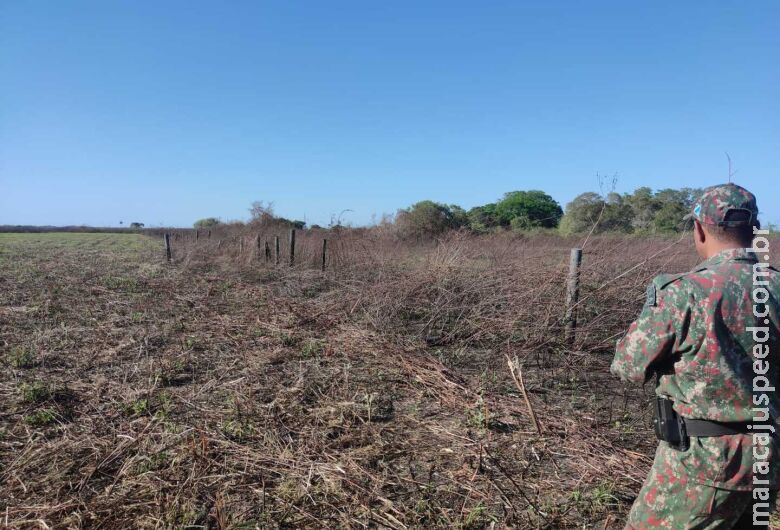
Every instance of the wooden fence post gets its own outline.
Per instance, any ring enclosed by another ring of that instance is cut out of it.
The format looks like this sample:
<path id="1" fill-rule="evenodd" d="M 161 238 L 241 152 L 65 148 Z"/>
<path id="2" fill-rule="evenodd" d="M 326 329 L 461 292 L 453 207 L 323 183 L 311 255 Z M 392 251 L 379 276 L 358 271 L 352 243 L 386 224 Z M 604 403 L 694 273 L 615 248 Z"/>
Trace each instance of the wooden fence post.
<path id="1" fill-rule="evenodd" d="M 271 249 L 268 240 L 265 240 L 265 262 L 270 262 L 271 260 Z"/>
<path id="2" fill-rule="evenodd" d="M 295 244 L 296 230 L 294 229 L 290 229 L 289 242 L 290 247 L 289 254 L 289 265 L 292 266 L 294 265 L 295 257 Z"/>
<path id="3" fill-rule="evenodd" d="M 323 239 L 322 251 L 322 255 L 321 270 L 325 272 L 326 266 L 327 244 L 327 239 Z"/>
<path id="4" fill-rule="evenodd" d="M 195 241 L 197 242 L 199 239 L 199 230 L 196 229 L 195 232 Z"/>
<path id="5" fill-rule="evenodd" d="M 211 230 L 208 230 L 207 234 L 207 238 L 210 239 L 211 237 Z"/>
<path id="6" fill-rule="evenodd" d="M 171 262 L 172 256 L 172 251 L 171 247 L 170 234 L 165 232 L 164 237 L 164 242 L 166 254 L 167 261 Z"/>
<path id="7" fill-rule="evenodd" d="M 239 236 L 239 255 L 242 255 L 244 251 L 244 238 L 243 236 Z"/>
<path id="8" fill-rule="evenodd" d="M 280 262 L 280 240 L 279 236 L 275 236 L 275 263 L 277 266 Z"/>
<path id="9" fill-rule="evenodd" d="M 565 326 L 565 338 L 567 342 L 572 343 L 575 337 L 577 323 L 576 308 L 579 296 L 579 285 L 580 269 L 582 257 L 582 248 L 572 248 L 570 256 L 569 271 L 567 283 Z"/>

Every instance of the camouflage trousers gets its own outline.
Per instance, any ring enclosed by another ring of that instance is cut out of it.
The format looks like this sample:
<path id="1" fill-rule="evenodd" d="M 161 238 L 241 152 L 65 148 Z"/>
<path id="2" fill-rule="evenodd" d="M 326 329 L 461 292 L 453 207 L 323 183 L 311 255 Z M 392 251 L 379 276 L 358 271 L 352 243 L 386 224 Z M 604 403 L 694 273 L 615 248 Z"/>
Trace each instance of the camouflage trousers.
<path id="1" fill-rule="evenodd" d="M 671 475 L 659 451 L 649 474 L 629 514 L 625 530 L 653 530 L 658 529 L 681 530 L 748 529 L 753 528 L 752 517 L 752 509 L 753 503 L 752 492 L 723 489 L 697 483 L 691 477 Z M 770 505 L 774 507 L 778 492 L 772 491 Z"/>

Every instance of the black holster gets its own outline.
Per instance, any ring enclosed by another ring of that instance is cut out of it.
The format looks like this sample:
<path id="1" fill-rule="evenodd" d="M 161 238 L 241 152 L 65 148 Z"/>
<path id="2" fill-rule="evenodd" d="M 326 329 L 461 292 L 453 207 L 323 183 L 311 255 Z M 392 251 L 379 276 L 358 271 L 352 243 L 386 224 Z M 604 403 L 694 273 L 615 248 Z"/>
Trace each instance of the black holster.
<path id="1" fill-rule="evenodd" d="M 675 449 L 681 451 L 687 451 L 690 445 L 690 441 L 683 418 L 673 409 L 673 401 L 662 397 L 656 397 L 655 404 L 655 409 L 654 430 L 658 439 L 666 442 Z"/>

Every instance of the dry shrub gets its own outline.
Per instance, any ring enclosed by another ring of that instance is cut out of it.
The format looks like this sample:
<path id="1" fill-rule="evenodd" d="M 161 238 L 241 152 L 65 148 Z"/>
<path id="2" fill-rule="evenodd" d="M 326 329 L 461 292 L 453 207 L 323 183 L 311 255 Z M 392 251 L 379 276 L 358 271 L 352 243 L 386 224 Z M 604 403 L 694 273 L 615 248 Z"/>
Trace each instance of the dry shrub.
<path id="1" fill-rule="evenodd" d="M 454 232 L 433 242 L 409 244 L 382 230 L 299 231 L 295 266 L 286 264 L 286 233 L 272 227 L 235 226 L 195 240 L 190 230 L 174 238 L 174 264 L 165 264 L 159 239 L 119 241 L 116 236 L 84 237 L 66 245 L 61 240 L 22 242 L 0 246 L 0 363 L 0 509 L 10 527 L 103 528 L 617 528 L 650 465 L 653 444 L 647 390 L 621 386 L 607 372 L 614 342 L 641 307 L 645 285 L 654 274 L 686 270 L 697 261 L 687 241 L 599 236 L 584 243 L 578 334 L 573 345 L 563 341 L 563 297 L 570 248 L 584 241 L 553 236 L 474 235 Z M 528 396 L 544 431 L 538 434 L 507 367 L 504 354 L 518 358 Z M 282 263 L 266 262 L 256 244 L 282 237 Z M 39 401 L 26 399 L 24 391 L 42 380 L 51 391 Z M 328 268 L 322 273 L 319 262 L 323 237 L 329 240 Z M 32 362 L 18 363 L 19 351 L 35 352 Z"/>

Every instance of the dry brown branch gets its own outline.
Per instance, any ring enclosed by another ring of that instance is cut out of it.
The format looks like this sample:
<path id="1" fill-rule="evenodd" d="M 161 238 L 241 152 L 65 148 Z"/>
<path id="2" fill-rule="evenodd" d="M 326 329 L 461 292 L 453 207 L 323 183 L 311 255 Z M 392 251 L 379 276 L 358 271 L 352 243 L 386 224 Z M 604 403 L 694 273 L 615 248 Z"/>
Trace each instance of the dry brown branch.
<path id="1" fill-rule="evenodd" d="M 646 283 L 657 273 L 687 270 L 697 261 L 693 251 L 671 239 L 591 236 L 581 275 L 577 351 L 562 342 L 564 280 L 569 249 L 578 241 L 549 235 L 535 236 L 450 234 L 435 242 L 403 242 L 384 229 L 298 232 L 295 267 L 286 266 L 286 233 L 259 225 L 216 228 L 210 237 L 183 231 L 173 241 L 173 263 L 166 264 L 161 240 L 138 236 L 78 235 L 64 239 L 45 235 L 0 242 L 0 513 L 9 528 L 351 528 L 618 528 L 649 467 L 654 446 L 645 390 L 619 384 L 608 373 L 614 341 L 640 310 Z M 280 236 L 281 265 L 239 248 L 239 242 L 273 241 Z M 322 239 L 328 237 L 328 268 L 321 272 Z"/>
<path id="2" fill-rule="evenodd" d="M 532 420 L 537 433 L 542 434 L 542 427 L 538 420 L 528 397 L 522 378 L 522 371 L 516 356 L 514 358 L 510 359 L 509 355 L 505 355 L 511 376 L 522 396 L 525 402 L 529 415 Z"/>

